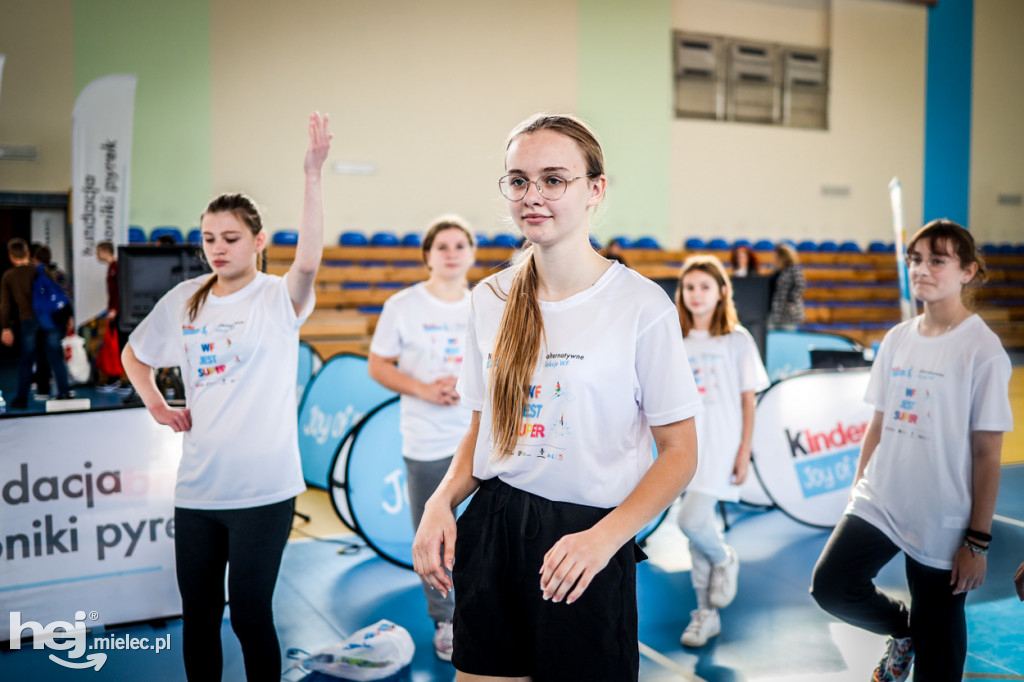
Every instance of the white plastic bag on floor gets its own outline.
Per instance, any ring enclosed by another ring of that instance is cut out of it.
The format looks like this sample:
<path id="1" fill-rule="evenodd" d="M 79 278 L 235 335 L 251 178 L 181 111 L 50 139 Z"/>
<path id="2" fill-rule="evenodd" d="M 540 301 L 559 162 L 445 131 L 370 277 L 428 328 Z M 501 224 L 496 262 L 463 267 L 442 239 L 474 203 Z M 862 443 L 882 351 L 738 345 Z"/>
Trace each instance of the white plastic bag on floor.
<path id="1" fill-rule="evenodd" d="M 365 682 L 383 680 L 396 675 L 411 663 L 415 650 L 413 640 L 406 629 L 388 620 L 381 620 L 373 625 L 360 629 L 344 640 L 302 661 L 302 666 L 306 669 L 339 678 L 348 682 Z"/>
<path id="2" fill-rule="evenodd" d="M 78 334 L 64 337 L 61 342 L 67 367 L 69 378 L 71 384 L 83 384 L 88 383 L 91 377 L 91 368 L 86 351 L 84 338 Z"/>

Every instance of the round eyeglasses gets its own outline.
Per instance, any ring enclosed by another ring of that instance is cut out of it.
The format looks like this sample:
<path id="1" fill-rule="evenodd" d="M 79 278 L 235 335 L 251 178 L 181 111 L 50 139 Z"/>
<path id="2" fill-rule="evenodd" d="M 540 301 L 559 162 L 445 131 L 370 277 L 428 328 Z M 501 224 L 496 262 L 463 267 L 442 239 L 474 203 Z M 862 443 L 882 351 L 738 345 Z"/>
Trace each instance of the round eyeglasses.
<path id="1" fill-rule="evenodd" d="M 534 184 L 539 194 L 545 199 L 552 201 L 560 199 L 565 193 L 569 184 L 574 180 L 590 176 L 577 176 L 569 178 L 557 173 L 544 173 L 537 180 L 532 181 L 521 175 L 510 174 L 499 179 L 498 183 L 501 194 L 507 199 L 513 201 L 522 200 L 527 194 L 530 184 Z"/>

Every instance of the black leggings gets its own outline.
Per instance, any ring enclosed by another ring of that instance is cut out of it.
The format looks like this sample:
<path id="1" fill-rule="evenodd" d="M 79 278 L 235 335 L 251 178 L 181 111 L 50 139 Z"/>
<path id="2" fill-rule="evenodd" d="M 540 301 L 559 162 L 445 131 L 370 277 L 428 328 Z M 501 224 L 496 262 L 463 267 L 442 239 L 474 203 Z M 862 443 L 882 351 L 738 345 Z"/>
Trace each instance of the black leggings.
<path id="1" fill-rule="evenodd" d="M 191 682 L 221 681 L 222 671 L 221 627 L 225 602 L 225 569 L 229 562 L 232 568 L 228 576 L 228 590 L 231 600 L 231 625 L 241 644 L 247 681 L 279 681 L 281 670 L 280 648 L 273 622 L 272 599 L 284 548 L 291 530 L 295 502 L 293 498 L 275 504 L 243 509 L 208 510 L 175 507 L 175 550 L 177 578 L 183 609 L 183 652 L 187 679 Z"/>
<path id="2" fill-rule="evenodd" d="M 912 637 L 915 655 L 914 668 L 915 679 L 924 682 L 940 680 L 961 681 L 967 650 L 967 636 L 965 614 L 965 594 L 954 595 L 951 583 L 951 571 L 931 568 L 906 556 L 906 572 L 911 599 L 910 608 L 878 590 L 872 582 L 879 572 L 900 550 L 888 537 L 870 523 L 852 515 L 844 515 L 829 539 L 815 567 L 812 582 L 812 596 L 823 609 L 848 623 L 875 633 L 901 638 Z"/>

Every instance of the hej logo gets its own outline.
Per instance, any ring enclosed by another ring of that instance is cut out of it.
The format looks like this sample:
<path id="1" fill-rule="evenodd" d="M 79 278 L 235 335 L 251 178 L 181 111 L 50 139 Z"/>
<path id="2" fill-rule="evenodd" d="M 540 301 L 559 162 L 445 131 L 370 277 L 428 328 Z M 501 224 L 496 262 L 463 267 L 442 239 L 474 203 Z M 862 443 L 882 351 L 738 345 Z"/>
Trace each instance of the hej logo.
<path id="1" fill-rule="evenodd" d="M 48 648 L 59 651 L 68 651 L 69 661 L 50 653 L 49 659 L 65 667 L 76 669 L 93 668 L 98 672 L 106 661 L 107 655 L 103 653 L 95 653 L 87 655 L 85 661 L 75 661 L 84 655 L 86 650 L 86 629 L 84 621 L 86 615 L 84 611 L 76 611 L 74 624 L 63 621 L 54 621 L 45 626 L 36 621 L 21 622 L 21 612 L 13 610 L 10 614 L 10 646 L 13 651 L 21 648 L 21 639 L 27 629 L 32 632 L 33 649 Z"/>

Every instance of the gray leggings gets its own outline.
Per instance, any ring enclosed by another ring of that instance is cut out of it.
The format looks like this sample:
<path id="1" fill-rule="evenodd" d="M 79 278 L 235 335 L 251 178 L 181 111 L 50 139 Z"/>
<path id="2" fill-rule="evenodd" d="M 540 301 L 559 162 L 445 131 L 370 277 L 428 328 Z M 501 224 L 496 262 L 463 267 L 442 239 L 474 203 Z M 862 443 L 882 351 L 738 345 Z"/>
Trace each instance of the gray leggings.
<path id="1" fill-rule="evenodd" d="M 413 527 L 417 530 L 423 514 L 426 501 L 436 489 L 446 473 L 452 461 L 452 456 L 439 460 L 421 461 L 404 458 L 407 472 L 407 480 Z M 450 591 L 445 597 L 424 582 L 423 587 L 427 600 L 428 614 L 435 622 L 452 620 L 454 608 L 454 592 Z"/>

